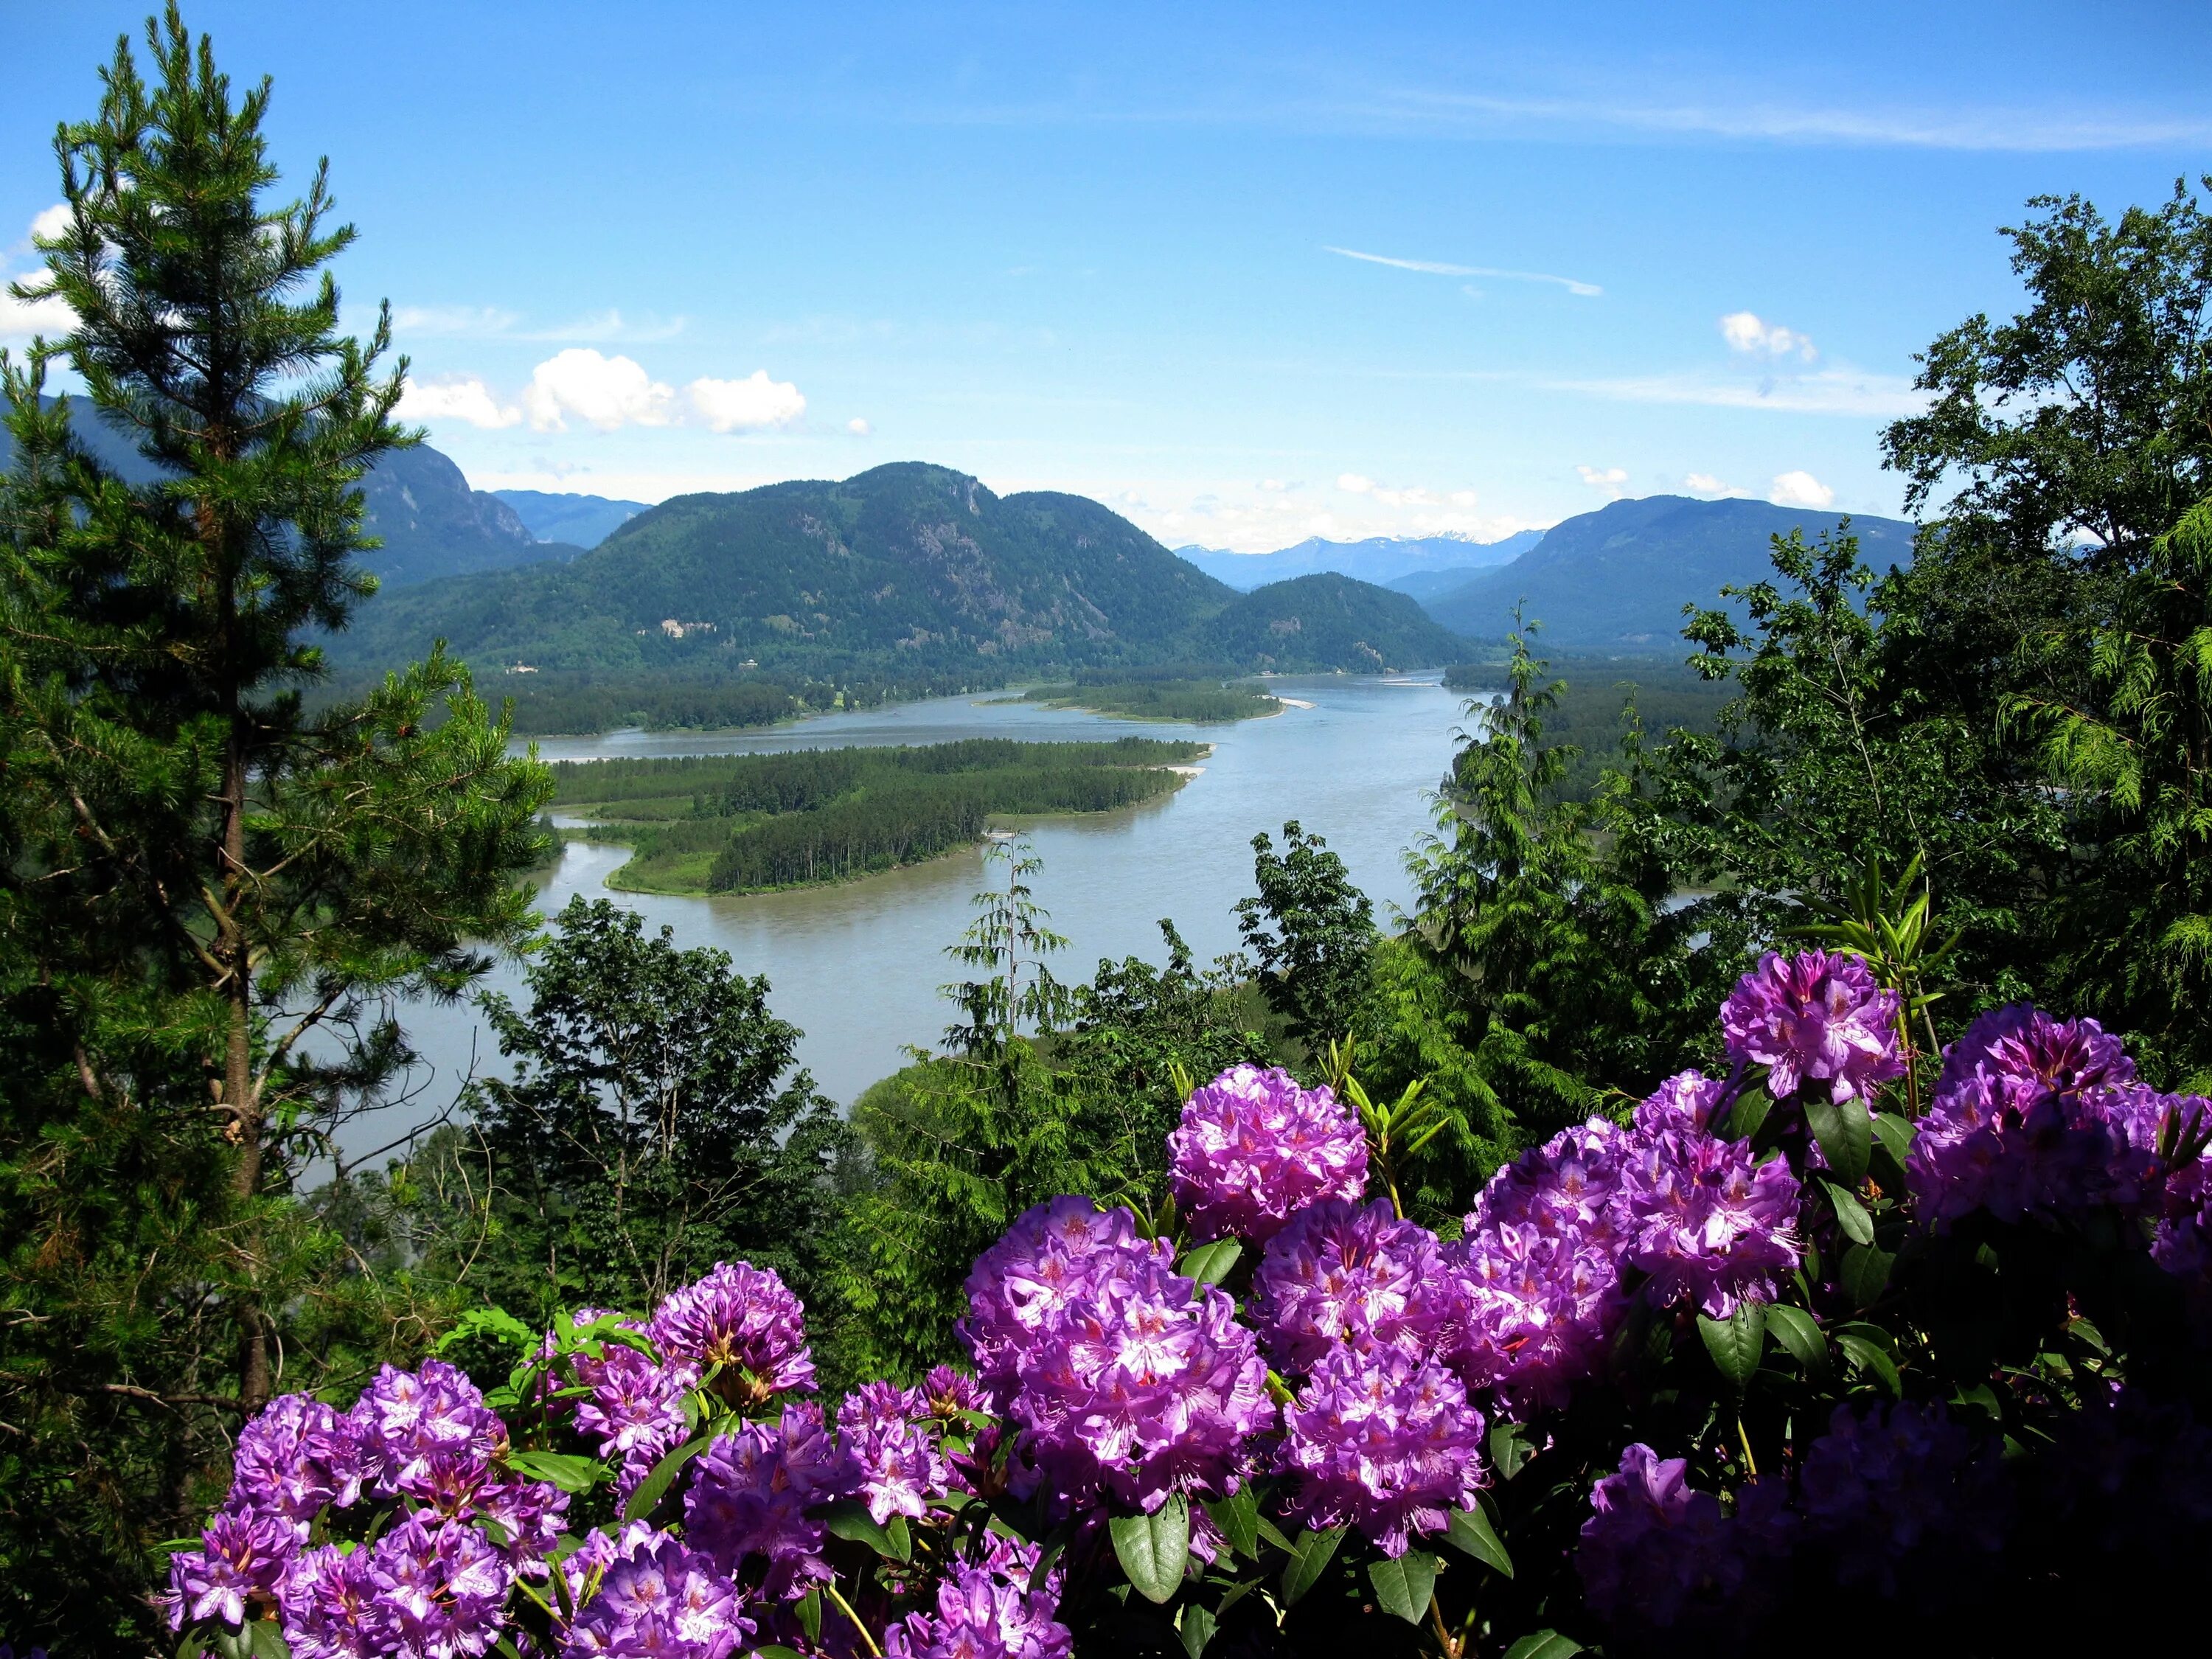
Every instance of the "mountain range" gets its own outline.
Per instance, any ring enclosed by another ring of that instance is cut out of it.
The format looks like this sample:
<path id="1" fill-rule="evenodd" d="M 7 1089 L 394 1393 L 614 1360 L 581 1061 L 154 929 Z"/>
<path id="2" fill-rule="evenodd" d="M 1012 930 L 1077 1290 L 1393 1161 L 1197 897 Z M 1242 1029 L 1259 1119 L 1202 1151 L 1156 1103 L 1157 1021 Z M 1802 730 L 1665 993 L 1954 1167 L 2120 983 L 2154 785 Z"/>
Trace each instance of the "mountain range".
<path id="1" fill-rule="evenodd" d="M 508 505 L 534 538 L 541 542 L 567 544 L 586 550 L 596 546 L 624 522 L 647 509 L 646 503 L 578 494 L 550 493 L 511 489 L 489 492 Z"/>
<path id="2" fill-rule="evenodd" d="M 1415 594 L 1429 615 L 1453 632 L 1475 640 L 1497 641 L 1510 631 L 1515 609 L 1544 624 L 1542 638 L 1551 645 L 1627 652 L 1671 652 L 1679 645 L 1684 605 L 1717 605 L 1723 586 L 1747 584 L 1769 575 L 1770 538 L 1801 528 L 1808 540 L 1836 526 L 1838 515 L 1750 500 L 1706 501 L 1664 495 L 1618 501 L 1553 526 L 1534 548 L 1503 568 L 1475 573 L 1442 591 Z M 1862 516 L 1850 520 L 1864 560 L 1875 569 L 1910 561 L 1915 526 L 1902 520 Z"/>
<path id="3" fill-rule="evenodd" d="M 1334 573 L 1391 587 L 1407 576 L 1475 569 L 1509 562 L 1536 544 L 1544 532 L 1532 529 L 1487 544 L 1450 536 L 1427 538 L 1374 538 L 1355 542 L 1336 542 L 1314 537 L 1288 548 L 1264 554 L 1242 554 L 1191 544 L 1174 550 L 1179 556 L 1231 587 L 1248 592 L 1267 584 L 1307 574 Z"/>
<path id="4" fill-rule="evenodd" d="M 1210 662 L 1244 671 L 1368 670 L 1441 665 L 1461 655 L 1461 643 L 1404 595 L 1327 572 L 1242 595 L 1187 562 L 1107 507 L 1081 496 L 1039 491 L 1000 497 L 972 477 L 921 462 L 881 466 L 841 482 L 794 481 L 737 493 L 677 496 L 626 520 L 597 547 L 572 558 L 459 575 L 390 592 L 330 644 L 334 662 L 378 668 L 420 653 L 434 635 L 478 663 L 525 664 L 542 672 L 720 677 L 757 666 L 763 674 L 1006 678 L 1049 669 Z"/>

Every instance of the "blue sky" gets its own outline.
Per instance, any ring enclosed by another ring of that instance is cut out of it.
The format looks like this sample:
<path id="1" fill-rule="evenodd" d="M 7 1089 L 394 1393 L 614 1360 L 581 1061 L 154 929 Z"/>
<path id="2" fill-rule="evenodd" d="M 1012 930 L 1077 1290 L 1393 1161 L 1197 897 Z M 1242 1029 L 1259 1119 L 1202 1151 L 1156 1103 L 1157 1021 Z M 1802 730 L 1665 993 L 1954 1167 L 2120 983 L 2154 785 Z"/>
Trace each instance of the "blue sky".
<path id="1" fill-rule="evenodd" d="M 186 12 L 235 76 L 275 76 L 275 153 L 295 180 L 324 153 L 361 241 L 339 271 L 351 307 L 390 297 L 417 385 L 410 405 L 479 487 L 555 488 L 647 500 L 921 459 L 975 472 L 996 489 L 1068 489 L 1103 499 L 1165 540 L 1259 550 L 1321 534 L 1510 533 L 1627 495 L 1740 492 L 1844 510 L 1895 512 L 1900 489 L 1878 465 L 1881 424 L 1911 405 L 1912 355 L 1943 328 L 2015 298 L 2000 238 L 2031 194 L 2081 191 L 2114 211 L 2212 167 L 2212 36 L 2200 4 L 1092 6 L 355 3 L 197 3 Z M 53 204 L 52 126 L 94 107 L 96 66 L 143 5 L 0 0 L 10 95 L 0 104 L 0 258 L 21 275 L 32 220 Z M 22 335 L 24 307 L 0 300 L 0 343 Z"/>

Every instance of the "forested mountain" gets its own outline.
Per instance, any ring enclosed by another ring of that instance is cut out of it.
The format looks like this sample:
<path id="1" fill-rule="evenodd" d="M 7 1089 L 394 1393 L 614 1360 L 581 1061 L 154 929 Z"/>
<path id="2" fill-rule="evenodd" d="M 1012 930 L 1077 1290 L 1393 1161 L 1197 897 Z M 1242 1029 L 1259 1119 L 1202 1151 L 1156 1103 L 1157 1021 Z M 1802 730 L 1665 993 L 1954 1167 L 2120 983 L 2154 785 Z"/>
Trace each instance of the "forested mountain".
<path id="1" fill-rule="evenodd" d="M 522 489 L 501 489 L 489 492 L 508 505 L 537 540 L 568 544 L 583 550 L 594 547 L 623 523 L 647 509 L 647 503 L 579 494 L 551 493 Z"/>
<path id="2" fill-rule="evenodd" d="M 1373 538 L 1354 542 L 1339 542 L 1314 538 L 1274 552 L 1250 556 L 1188 544 L 1175 551 L 1210 575 L 1243 591 L 1303 575 L 1334 572 L 1383 586 L 1416 572 L 1468 571 L 1507 562 L 1533 547 L 1544 533 L 1531 529 L 1487 544 L 1447 535 L 1430 538 Z"/>
<path id="3" fill-rule="evenodd" d="M 1837 526 L 1840 514 L 1747 500 L 1704 501 L 1665 495 L 1616 501 L 1553 526 L 1534 549 L 1501 568 L 1480 573 L 1444 592 L 1423 596 L 1423 606 L 1436 621 L 1456 633 L 1480 640 L 1499 640 L 1509 631 L 1516 602 L 1526 616 L 1542 620 L 1549 643 L 1584 647 L 1672 647 L 1678 641 L 1686 603 L 1711 605 L 1723 586 L 1747 584 L 1769 577 L 1771 537 L 1802 528 L 1808 541 Z M 1911 561 L 1914 526 L 1900 520 L 1856 516 L 1850 523 L 1867 563 L 1877 570 Z"/>
<path id="4" fill-rule="evenodd" d="M 382 538 L 384 546 L 359 561 L 390 586 L 402 586 L 446 576 L 574 557 L 581 549 L 558 539 L 540 540 L 508 503 L 491 493 L 472 490 L 456 464 L 435 449 L 422 445 L 384 453 L 363 481 L 369 533 Z M 132 440 L 77 399 L 72 410 L 72 428 L 94 454 L 128 479 L 143 480 L 153 472 Z M 0 426 L 0 470 L 5 470 L 12 453 L 11 439 Z"/>
<path id="5" fill-rule="evenodd" d="M 599 546 L 575 560 L 434 583 L 368 606 L 333 653 L 357 666 L 397 663 L 441 635 L 463 655 L 481 661 L 524 661 L 544 672 L 729 673 L 750 662 L 765 672 L 1008 675 L 1049 665 L 1116 665 L 1200 659 L 1255 667 L 1355 668 L 1449 661 L 1457 646 L 1409 602 L 1345 578 L 1255 607 L 1100 504 L 1076 495 L 1032 492 L 1000 498 L 969 476 L 912 462 L 882 466 L 841 483 L 799 480 L 735 494 L 678 496 L 626 522 Z"/>

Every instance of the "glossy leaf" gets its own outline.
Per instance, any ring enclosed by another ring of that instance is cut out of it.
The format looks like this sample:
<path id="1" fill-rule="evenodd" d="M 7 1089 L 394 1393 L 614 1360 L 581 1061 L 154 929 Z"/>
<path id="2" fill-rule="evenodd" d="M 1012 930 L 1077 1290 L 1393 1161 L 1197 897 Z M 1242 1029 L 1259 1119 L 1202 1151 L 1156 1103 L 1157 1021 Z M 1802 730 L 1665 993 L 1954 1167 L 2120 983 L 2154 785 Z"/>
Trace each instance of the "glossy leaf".
<path id="1" fill-rule="evenodd" d="M 1178 1624 L 1178 1632 L 1183 1649 L 1188 1659 L 1200 1659 L 1218 1626 L 1217 1616 L 1206 1607 L 1192 1603 L 1183 1608 Z"/>
<path id="2" fill-rule="evenodd" d="M 1836 1338 L 1838 1344 L 1860 1370 L 1874 1373 L 1894 1397 L 1902 1397 L 1901 1378 L 1895 1364 L 1889 1355 L 1873 1342 L 1853 1333 L 1839 1332 Z"/>
<path id="3" fill-rule="evenodd" d="M 1418 1626 L 1426 1613 L 1440 1566 L 1437 1558 L 1421 1550 L 1410 1548 L 1401 1557 L 1380 1559 L 1369 1565 L 1368 1575 L 1381 1607 L 1410 1624 Z"/>
<path id="4" fill-rule="evenodd" d="M 1153 1514 L 1114 1518 L 1109 1523 L 1115 1553 L 1133 1588 L 1156 1604 L 1164 1604 L 1174 1596 L 1182 1579 L 1188 1557 L 1189 1519 L 1187 1501 L 1180 1494 L 1173 1495 Z"/>
<path id="5" fill-rule="evenodd" d="M 1347 1528 L 1340 1526 L 1324 1530 L 1300 1534 L 1289 1562 L 1285 1566 L 1281 1581 L 1284 1605 L 1292 1606 L 1311 1589 L 1328 1567 Z"/>
<path id="6" fill-rule="evenodd" d="M 1066 1547 L 1066 1538 L 1058 1538 L 1048 1543 L 1040 1550 L 1036 1562 L 1029 1577 L 1028 1589 L 1033 1594 L 1043 1589 Z"/>
<path id="7" fill-rule="evenodd" d="M 1895 1256 L 1870 1244 L 1853 1244 L 1844 1250 L 1838 1273 L 1842 1286 L 1859 1309 L 1871 1308 L 1879 1299 L 1887 1285 Z"/>
<path id="8" fill-rule="evenodd" d="M 1874 1129 L 1863 1099 L 1832 1103 L 1808 1100 L 1804 1108 L 1808 1123 L 1833 1174 L 1846 1187 L 1855 1187 L 1864 1178 L 1870 1158 Z"/>
<path id="9" fill-rule="evenodd" d="M 1489 1460 L 1501 1480 L 1511 1480 L 1533 1455 L 1533 1448 L 1525 1433 L 1517 1425 L 1501 1420 L 1492 1425 L 1488 1437 Z"/>
<path id="10" fill-rule="evenodd" d="M 1764 1348 L 1767 1315 L 1766 1304 L 1742 1298 L 1729 1318 L 1719 1321 L 1702 1314 L 1698 1316 L 1699 1332 L 1717 1370 L 1740 1392 L 1745 1389 L 1758 1369 Z"/>
<path id="11" fill-rule="evenodd" d="M 1872 1121 L 1873 1128 L 1891 1158 L 1901 1167 L 1906 1163 L 1917 1127 L 1911 1121 L 1898 1114 L 1884 1112 L 1875 1115 Z"/>
<path id="12" fill-rule="evenodd" d="M 605 1467 L 596 1460 L 575 1455 L 535 1450 L 510 1451 L 505 1460 L 508 1468 L 531 1480 L 547 1482 L 569 1493 L 586 1493 L 606 1475 Z"/>
<path id="13" fill-rule="evenodd" d="M 1553 1631 L 1545 1630 L 1521 1638 L 1506 1650 L 1504 1659 L 1566 1659 L 1584 1650 L 1578 1643 Z"/>
<path id="14" fill-rule="evenodd" d="M 657 1506 L 684 1466 L 708 1445 L 708 1437 L 702 1435 L 665 1454 L 632 1493 L 622 1513 L 625 1523 L 647 1518 Z"/>
<path id="15" fill-rule="evenodd" d="M 1777 1304 L 1768 1308 L 1767 1324 L 1768 1331 L 1808 1373 L 1825 1374 L 1830 1367 L 1826 1338 L 1810 1315 L 1792 1304 Z"/>
<path id="16" fill-rule="evenodd" d="M 756 1646 L 746 1650 L 750 1659 L 805 1659 L 796 1650 L 783 1645 L 770 1644 Z"/>
<path id="17" fill-rule="evenodd" d="M 1863 1245 L 1873 1244 L 1875 1234 L 1871 1217 L 1852 1193 L 1835 1182 L 1824 1182 L 1825 1190 L 1835 1212 L 1839 1228 L 1854 1243 Z"/>
<path id="18" fill-rule="evenodd" d="M 1209 1516 L 1232 1551 L 1250 1559 L 1258 1559 L 1260 1536 L 1257 1495 L 1248 1480 L 1232 1496 L 1203 1504 Z"/>
<path id="19" fill-rule="evenodd" d="M 1765 1123 L 1771 1109 L 1771 1100 L 1763 1089 L 1747 1089 L 1731 1107 L 1727 1118 L 1724 1135 L 1729 1139 L 1747 1139 L 1756 1136 Z"/>
<path id="20" fill-rule="evenodd" d="M 1204 1285 L 1217 1285 L 1223 1281 L 1234 1268 L 1241 1256 L 1243 1245 L 1235 1238 L 1226 1238 L 1192 1249 L 1182 1256 L 1177 1266 L 1177 1272 Z"/>
<path id="21" fill-rule="evenodd" d="M 795 1613 L 810 1644 L 818 1644 L 822 1621 L 822 1595 L 818 1586 L 810 1589 L 796 1605 Z"/>
<path id="22" fill-rule="evenodd" d="M 885 1527 L 875 1521 L 864 1503 L 854 1498 L 842 1498 L 827 1504 L 819 1512 L 820 1517 L 830 1533 L 847 1540 L 865 1544 L 885 1558 L 904 1559 Z"/>
<path id="23" fill-rule="evenodd" d="M 1445 1541 L 1507 1577 L 1514 1576 L 1510 1557 L 1487 1516 L 1478 1507 L 1451 1511 L 1443 1536 Z"/>

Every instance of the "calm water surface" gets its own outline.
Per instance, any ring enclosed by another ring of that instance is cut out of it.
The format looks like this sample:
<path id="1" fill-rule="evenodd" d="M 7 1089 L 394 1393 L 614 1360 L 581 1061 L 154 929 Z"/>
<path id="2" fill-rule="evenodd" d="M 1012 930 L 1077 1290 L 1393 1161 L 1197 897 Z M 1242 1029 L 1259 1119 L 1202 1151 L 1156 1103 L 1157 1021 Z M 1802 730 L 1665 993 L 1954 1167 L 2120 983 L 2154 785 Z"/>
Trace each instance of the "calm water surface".
<path id="1" fill-rule="evenodd" d="M 1164 959 L 1157 921 L 1171 916 L 1202 962 L 1239 945 L 1231 906 L 1251 890 L 1251 837 L 1294 817 L 1341 855 L 1384 921 L 1410 897 L 1401 854 L 1429 827 L 1428 796 L 1445 773 L 1462 720 L 1462 699 L 1431 676 L 1407 678 L 1285 678 L 1272 689 L 1314 706 L 1230 726 L 1151 725 L 981 697 L 947 698 L 818 719 L 766 731 L 611 733 L 601 738 L 541 739 L 538 753 L 548 760 L 758 752 L 852 744 L 921 744 L 982 735 L 1043 740 L 1146 735 L 1212 742 L 1203 771 L 1172 796 L 1115 814 L 1037 821 L 1030 834 L 1043 865 L 1035 890 L 1072 946 L 1057 964 L 1062 978 L 1089 979 L 1099 957 Z M 678 945 L 725 949 L 742 972 L 770 979 L 772 1008 L 805 1033 L 799 1056 L 824 1092 L 846 1103 L 902 1063 L 902 1046 L 934 1041 L 952 1016 L 936 988 L 953 975 L 942 951 L 966 927 L 984 866 L 981 848 L 851 883 L 752 896 L 673 897 L 610 892 L 603 884 L 626 849 L 575 843 L 545 882 L 540 904 L 550 914 L 576 895 L 611 897 L 672 931 Z M 426 1112 L 448 1098 L 467 1066 L 496 1070 L 500 1056 L 470 1007 L 413 1009 L 406 1022 L 436 1073 L 419 1096 Z M 520 968 L 502 963 L 490 984 L 520 997 Z M 356 1155 L 397 1132 L 381 1126 L 350 1139 Z"/>

